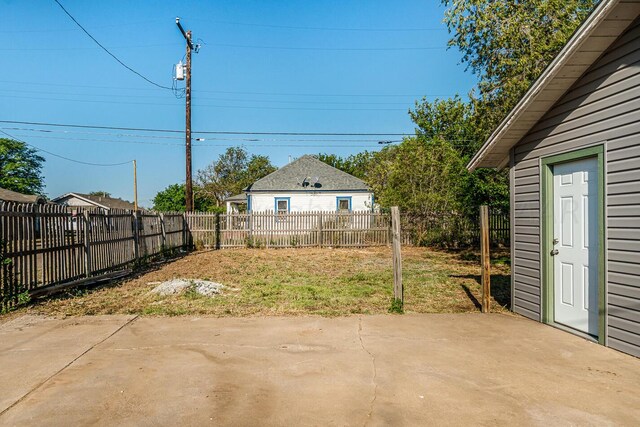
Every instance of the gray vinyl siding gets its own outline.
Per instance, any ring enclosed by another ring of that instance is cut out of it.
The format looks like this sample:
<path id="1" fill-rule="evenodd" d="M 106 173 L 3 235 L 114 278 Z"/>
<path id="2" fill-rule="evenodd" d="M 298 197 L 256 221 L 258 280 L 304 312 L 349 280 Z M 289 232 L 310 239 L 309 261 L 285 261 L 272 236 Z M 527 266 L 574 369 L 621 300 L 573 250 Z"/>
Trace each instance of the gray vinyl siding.
<path id="1" fill-rule="evenodd" d="M 638 19 L 546 114 L 512 150 L 514 230 L 513 235 L 513 310 L 535 320 L 541 320 L 540 187 L 540 158 L 590 146 L 601 144 L 605 146 L 606 217 L 607 345 L 640 357 L 640 24 Z"/>

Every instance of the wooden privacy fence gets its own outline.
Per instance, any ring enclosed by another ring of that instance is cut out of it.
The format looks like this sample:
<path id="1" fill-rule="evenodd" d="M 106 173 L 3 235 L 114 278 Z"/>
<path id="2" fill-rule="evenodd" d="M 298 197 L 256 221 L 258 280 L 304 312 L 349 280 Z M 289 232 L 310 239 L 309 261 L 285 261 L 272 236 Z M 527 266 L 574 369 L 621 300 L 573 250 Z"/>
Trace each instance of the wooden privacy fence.
<path id="1" fill-rule="evenodd" d="M 28 291 L 32 296 L 57 285 L 74 283 L 80 280 L 94 278 L 125 270 L 134 262 L 145 257 L 155 255 L 166 249 L 170 249 L 185 246 L 186 228 L 183 214 L 138 214 L 134 212 L 113 210 L 108 213 L 104 213 L 55 205 L 41 205 L 0 202 L 0 309 L 16 304 L 18 296 Z"/>
<path id="2" fill-rule="evenodd" d="M 390 244 L 390 218 L 388 214 L 366 211 L 340 212 L 324 212 L 318 211 L 304 212 L 276 213 L 272 212 L 233 213 L 229 214 L 192 213 L 185 214 L 192 245 L 196 247 L 223 248 L 254 247 L 280 248 L 291 247 L 363 247 Z"/>
<path id="3" fill-rule="evenodd" d="M 287 213 L 261 212 L 221 214 L 209 213 L 161 213 L 112 210 L 107 213 L 63 206 L 10 203 L 0 201 L 0 309 L 14 305 L 25 292 L 34 295 L 47 292 L 51 289 L 123 274 L 137 261 L 160 253 L 165 250 L 181 247 L 235 248 L 246 247 L 285 248 L 292 247 L 363 247 L 391 244 L 391 217 L 386 213 L 365 211 L 345 212 L 297 212 Z M 478 222 L 454 215 L 436 214 L 425 217 L 404 215 L 401 219 L 401 239 L 403 244 L 452 246 L 478 244 L 480 235 Z M 509 245 L 509 217 L 496 212 L 489 212 L 490 243 Z"/>

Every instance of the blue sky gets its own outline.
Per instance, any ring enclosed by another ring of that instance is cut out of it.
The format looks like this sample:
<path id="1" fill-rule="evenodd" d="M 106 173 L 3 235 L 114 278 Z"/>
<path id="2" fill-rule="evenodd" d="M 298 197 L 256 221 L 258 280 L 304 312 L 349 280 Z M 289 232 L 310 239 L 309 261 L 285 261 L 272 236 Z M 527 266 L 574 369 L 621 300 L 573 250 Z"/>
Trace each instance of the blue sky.
<path id="1" fill-rule="evenodd" d="M 193 131 L 381 133 L 412 133 L 414 128 L 407 113 L 417 99 L 465 95 L 476 81 L 460 62 L 460 52 L 445 47 L 449 36 L 442 21 L 444 9 L 438 1 L 112 1 L 59 0 L 79 22 L 126 64 L 159 84 L 172 86 L 172 66 L 184 57 L 184 42 L 175 24 L 176 15 L 202 44 L 201 51 L 193 56 Z M 155 87 L 123 68 L 90 40 L 64 13 L 53 0 L 0 0 L 3 22 L 0 32 L 0 53 L 2 57 L 0 120 L 184 130 L 184 99 L 177 99 L 171 91 Z M 137 159 L 140 204 L 149 207 L 156 192 L 173 183 L 184 181 L 184 140 L 181 134 L 114 131 L 0 123 L 0 129 L 52 153 L 91 163 L 116 163 Z M 242 145 L 251 153 L 267 155 L 276 166 L 283 166 L 291 156 L 322 152 L 346 155 L 365 150 L 379 150 L 378 139 L 399 139 L 376 137 L 215 136 L 193 133 L 205 141 L 194 141 L 193 170 L 205 167 L 229 146 Z M 84 192 L 102 190 L 132 200 L 132 166 L 98 167 L 73 163 L 44 153 L 46 192 L 51 198 L 69 191 Z"/>

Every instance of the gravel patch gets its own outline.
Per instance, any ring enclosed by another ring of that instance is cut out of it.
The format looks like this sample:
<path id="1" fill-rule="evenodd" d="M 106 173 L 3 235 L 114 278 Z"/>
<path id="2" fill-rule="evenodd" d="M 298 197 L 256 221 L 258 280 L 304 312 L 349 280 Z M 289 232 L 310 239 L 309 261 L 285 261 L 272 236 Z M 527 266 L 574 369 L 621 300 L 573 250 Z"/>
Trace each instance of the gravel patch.
<path id="1" fill-rule="evenodd" d="M 164 296 L 179 294 L 185 292 L 187 289 L 192 288 L 200 295 L 212 297 L 222 292 L 224 285 L 220 283 L 196 279 L 175 279 L 163 282 L 154 288 L 151 292 Z"/>

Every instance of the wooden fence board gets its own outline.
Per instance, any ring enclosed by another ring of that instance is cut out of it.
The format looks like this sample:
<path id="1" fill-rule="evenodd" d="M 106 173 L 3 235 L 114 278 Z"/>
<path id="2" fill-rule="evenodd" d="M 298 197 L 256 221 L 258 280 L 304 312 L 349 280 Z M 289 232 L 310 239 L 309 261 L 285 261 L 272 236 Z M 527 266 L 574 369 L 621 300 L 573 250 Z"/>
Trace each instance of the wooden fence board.
<path id="1" fill-rule="evenodd" d="M 313 211 L 307 212 L 275 213 L 272 211 L 266 212 L 219 214 L 188 213 L 185 218 L 195 246 L 215 248 L 261 247 L 272 248 L 309 247 L 325 246 L 342 247 L 362 247 L 389 244 L 390 219 L 387 214 L 367 211 L 338 213 Z"/>
<path id="2" fill-rule="evenodd" d="M 124 270 L 137 260 L 158 254 L 165 250 L 183 247 L 209 248 L 213 249 L 251 247 L 288 248 L 297 247 L 363 247 L 391 244 L 391 221 L 388 213 L 364 211 L 346 212 L 322 212 L 318 211 L 285 213 L 261 212 L 225 214 L 205 213 L 159 213 L 112 210 L 107 213 L 55 205 L 41 205 L 0 202 L 0 309 L 15 304 L 20 294 L 45 288 Z M 451 215 L 433 215 L 428 218 L 402 216 L 402 244 L 428 243 L 444 239 L 479 241 L 479 230 L 476 223 Z M 508 243 L 509 227 L 508 217 L 491 210 L 489 216 L 491 241 Z"/>
<path id="3" fill-rule="evenodd" d="M 186 246 L 186 222 L 183 214 L 175 213 L 162 214 L 146 213 L 135 215 L 132 211 L 112 210 L 107 213 L 49 204 L 45 205 L 0 202 L 0 309 L 15 305 L 19 294 L 55 286 L 126 269 L 139 257 L 156 255 L 166 250 Z"/>

